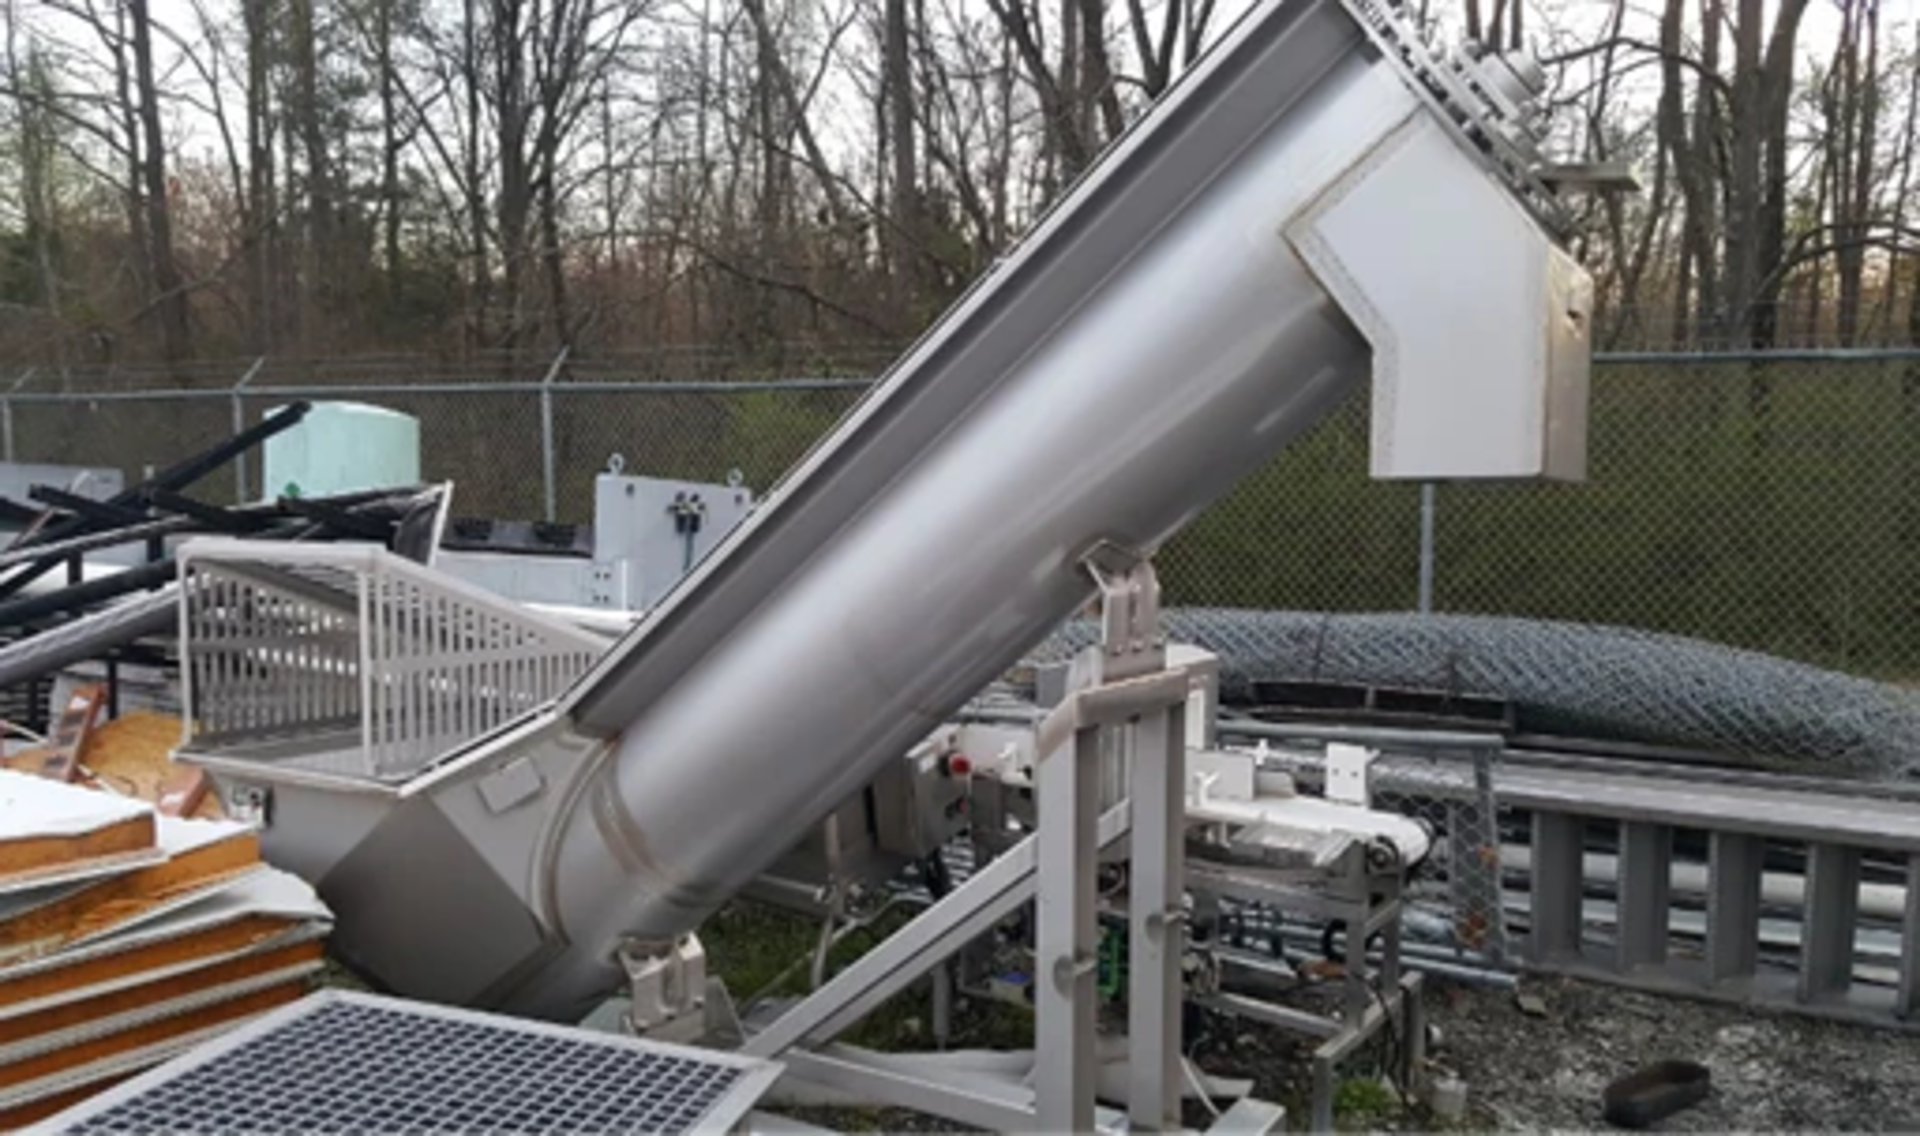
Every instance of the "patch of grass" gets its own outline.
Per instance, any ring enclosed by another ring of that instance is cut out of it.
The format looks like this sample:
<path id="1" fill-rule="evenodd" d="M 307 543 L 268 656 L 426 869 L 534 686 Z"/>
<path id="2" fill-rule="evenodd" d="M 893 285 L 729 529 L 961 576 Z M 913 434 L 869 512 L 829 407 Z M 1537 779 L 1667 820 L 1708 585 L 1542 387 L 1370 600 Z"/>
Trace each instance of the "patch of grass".
<path id="1" fill-rule="evenodd" d="M 774 997 L 798 997 L 807 994 L 808 969 L 821 932 L 818 922 L 742 901 L 726 907 L 700 929 L 710 972 L 723 980 L 735 998 L 744 1000 L 762 993 Z M 851 1044 L 882 1050 L 907 1050 L 933 1047 L 931 980 L 923 980 L 880 1006 L 841 1039 Z M 1033 1015 L 1031 1009 L 994 1000 L 955 998 L 948 1047 L 1026 1049 L 1033 1045 Z M 907 925 L 916 912 L 895 907 L 868 925 L 848 933 L 828 951 L 828 978 Z"/>
<path id="2" fill-rule="evenodd" d="M 805 961 L 816 945 L 819 928 L 816 923 L 764 906 L 738 902 L 728 905 L 701 926 L 699 935 L 706 952 L 709 973 L 722 979 L 736 999 L 748 999 L 780 979 L 772 993 L 797 994 L 805 992 Z M 798 969 L 781 977 L 798 963 Z"/>
<path id="3" fill-rule="evenodd" d="M 1351 1117 L 1357 1121 L 1390 1117 L 1400 1110 L 1400 1100 L 1393 1090 L 1371 1077 L 1348 1077 L 1332 1090 L 1332 1110 L 1337 1117 Z"/>

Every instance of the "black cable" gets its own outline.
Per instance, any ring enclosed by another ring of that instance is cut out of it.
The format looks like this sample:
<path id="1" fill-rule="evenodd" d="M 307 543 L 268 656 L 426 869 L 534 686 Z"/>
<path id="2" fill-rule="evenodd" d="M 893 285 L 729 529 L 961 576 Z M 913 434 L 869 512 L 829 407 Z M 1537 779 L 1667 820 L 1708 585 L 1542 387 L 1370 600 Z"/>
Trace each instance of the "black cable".
<path id="1" fill-rule="evenodd" d="M 931 899 L 936 903 L 952 891 L 951 871 L 941 851 L 935 850 L 924 859 L 921 865 L 921 874 Z"/>
<path id="2" fill-rule="evenodd" d="M 1399 1039 L 1394 1017 L 1383 994 L 1376 984 L 1378 975 L 1374 974 L 1362 983 L 1381 1010 L 1383 1021 L 1382 1034 L 1387 1056 L 1381 1063 L 1386 1077 L 1399 1098 L 1403 1111 L 1412 1114 L 1414 1107 L 1413 1102 L 1402 1079 L 1395 1071 L 1395 1058 L 1400 1049 Z"/>

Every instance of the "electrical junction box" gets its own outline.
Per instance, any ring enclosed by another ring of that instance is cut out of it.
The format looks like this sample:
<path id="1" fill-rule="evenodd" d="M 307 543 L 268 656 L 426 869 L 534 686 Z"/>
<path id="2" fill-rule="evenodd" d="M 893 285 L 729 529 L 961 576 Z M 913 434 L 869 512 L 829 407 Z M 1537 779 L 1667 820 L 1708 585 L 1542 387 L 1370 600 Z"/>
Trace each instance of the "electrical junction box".
<path id="1" fill-rule="evenodd" d="M 300 423 L 264 442 L 264 496 L 319 497 L 387 487 L 418 485 L 421 479 L 419 422 L 413 416 L 377 406 L 350 402 L 316 402 Z M 266 412 L 268 418 L 284 409 L 278 406 Z"/>
<path id="2" fill-rule="evenodd" d="M 639 477 L 621 473 L 619 461 L 596 478 L 594 523 L 589 530 L 565 525 L 455 520 L 434 562 L 439 568 L 494 593 L 523 602 L 620 611 L 642 611 L 652 607 L 751 512 L 755 499 L 736 477 L 722 484 Z"/>
<path id="3" fill-rule="evenodd" d="M 639 477 L 611 471 L 596 477 L 592 561 L 605 574 L 594 594 L 585 599 L 586 606 L 643 610 L 654 605 L 747 516 L 753 505 L 752 495 L 735 474 L 726 485 Z"/>

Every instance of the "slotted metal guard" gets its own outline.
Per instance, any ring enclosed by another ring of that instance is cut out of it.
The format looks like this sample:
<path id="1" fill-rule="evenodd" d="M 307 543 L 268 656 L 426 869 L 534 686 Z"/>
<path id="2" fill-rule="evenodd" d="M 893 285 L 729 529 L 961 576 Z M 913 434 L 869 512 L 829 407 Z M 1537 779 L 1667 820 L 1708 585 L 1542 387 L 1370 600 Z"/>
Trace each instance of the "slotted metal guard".
<path id="1" fill-rule="evenodd" d="M 735 1130 L 783 1070 L 776 1062 L 348 991 L 322 990 L 49 1119 L 40 1130 L 49 1133 L 297 1132 L 302 1133 L 590 1133 L 722 1132 Z"/>
<path id="2" fill-rule="evenodd" d="M 554 698 L 585 671 L 606 645 L 592 635 L 372 544 L 288 545 L 208 536 L 183 545 L 181 604 L 183 696 L 192 733 L 182 755 L 217 772 L 256 772 L 266 766 L 380 785 L 404 783 L 453 751 Z"/>

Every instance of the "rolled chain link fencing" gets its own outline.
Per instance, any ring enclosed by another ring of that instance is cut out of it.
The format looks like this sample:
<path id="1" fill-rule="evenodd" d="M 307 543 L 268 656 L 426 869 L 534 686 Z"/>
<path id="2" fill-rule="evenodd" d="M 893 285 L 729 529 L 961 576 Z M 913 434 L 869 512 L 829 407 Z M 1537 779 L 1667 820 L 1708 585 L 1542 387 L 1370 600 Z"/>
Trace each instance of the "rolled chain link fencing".
<path id="1" fill-rule="evenodd" d="M 1261 682 L 1300 681 L 1427 691 L 1453 696 L 1498 698 L 1512 705 L 1521 732 L 1713 751 L 1763 765 L 1782 765 L 1857 776 L 1907 776 L 1920 764 L 1920 701 L 1884 684 L 1777 658 L 1676 636 L 1610 627 L 1499 617 L 1389 613 L 1344 614 L 1184 608 L 1164 614 L 1168 638 L 1207 649 L 1220 657 L 1222 698 L 1233 703 L 1256 700 Z M 1092 621 L 1074 621 L 1034 651 L 1035 659 L 1064 657 L 1099 639 Z"/>

